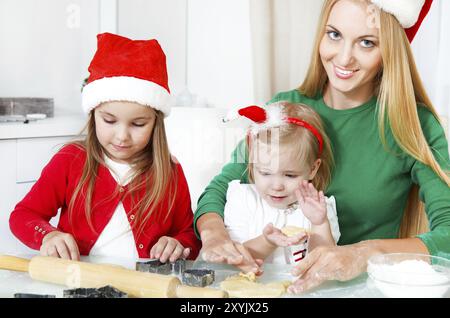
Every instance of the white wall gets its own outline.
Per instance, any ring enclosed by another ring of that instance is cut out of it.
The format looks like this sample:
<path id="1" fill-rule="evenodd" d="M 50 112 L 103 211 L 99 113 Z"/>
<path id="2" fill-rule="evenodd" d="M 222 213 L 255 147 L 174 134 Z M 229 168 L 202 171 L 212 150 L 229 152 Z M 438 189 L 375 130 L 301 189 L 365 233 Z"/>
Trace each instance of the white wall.
<path id="1" fill-rule="evenodd" d="M 450 64 L 449 60 L 450 52 L 449 23 L 447 14 L 450 6 L 448 1 L 438 0 L 440 1 L 434 1 L 428 16 L 424 21 L 412 44 L 412 48 L 421 77 L 428 94 L 434 105 L 437 111 L 443 118 L 446 125 L 447 133 L 450 133 L 450 81 L 448 76 L 450 69 Z"/>
<path id="2" fill-rule="evenodd" d="M 118 0 L 118 23 L 117 30 L 118 34 L 135 39 L 148 39 L 153 38 L 157 39 L 166 54 L 169 79 L 169 86 L 173 95 L 177 95 L 183 88 L 185 84 L 185 78 L 186 62 L 185 58 L 186 46 L 186 34 L 185 30 L 186 14 L 186 0 Z"/>
<path id="3" fill-rule="evenodd" d="M 96 44 L 95 36 L 98 28 L 98 0 L 0 0 L 0 97 L 54 97 L 56 110 L 80 112 L 80 92 L 82 81 L 87 75 L 87 68 Z"/>
<path id="4" fill-rule="evenodd" d="M 188 31 L 188 84 L 191 92 L 205 98 L 209 104 L 215 107 L 226 108 L 234 107 L 251 103 L 253 99 L 253 89 L 249 9 L 249 2 L 241 0 L 188 0 Z"/>
<path id="5" fill-rule="evenodd" d="M 54 97 L 56 112 L 70 112 L 81 113 L 81 101 L 80 90 L 82 82 L 88 75 L 87 68 L 96 48 L 96 34 L 103 31 L 113 32 L 136 39 L 157 38 L 166 53 L 169 76 L 169 85 L 175 98 L 182 91 L 187 83 L 191 92 L 197 95 L 197 101 L 215 107 L 230 107 L 237 104 L 249 103 L 253 98 L 250 43 L 248 1 L 237 0 L 54 0 L 0 0 L 0 97 Z M 189 53 L 186 60 L 186 37 L 189 41 Z M 187 33 L 186 24 L 187 13 L 189 24 Z"/>

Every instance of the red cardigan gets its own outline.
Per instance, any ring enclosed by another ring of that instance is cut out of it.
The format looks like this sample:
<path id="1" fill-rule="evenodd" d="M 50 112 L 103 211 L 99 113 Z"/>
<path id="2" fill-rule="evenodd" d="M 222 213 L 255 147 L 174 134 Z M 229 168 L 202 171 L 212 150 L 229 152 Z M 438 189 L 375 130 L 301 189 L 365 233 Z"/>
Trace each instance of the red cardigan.
<path id="1" fill-rule="evenodd" d="M 117 206 L 121 200 L 131 226 L 135 216 L 130 212 L 132 207 L 131 196 L 127 194 L 129 187 L 125 186 L 116 191 L 118 185 L 107 167 L 100 164 L 94 188 L 91 219 L 96 231 L 92 231 L 87 222 L 85 215 L 84 202 L 78 198 L 75 203 L 73 223 L 69 224 L 68 205 L 77 184 L 81 177 L 82 170 L 86 159 L 86 152 L 73 144 L 62 148 L 51 160 L 43 170 L 41 175 L 30 191 L 16 206 L 10 217 L 9 223 L 12 233 L 28 247 L 38 250 L 42 244 L 42 240 L 45 234 L 56 230 L 72 234 L 77 242 L 81 255 L 88 255 L 103 230 L 110 220 Z M 132 229 L 139 257 L 148 259 L 150 250 L 161 236 L 169 236 L 175 238 L 185 247 L 191 248 L 190 259 L 197 257 L 201 244 L 194 234 L 193 225 L 193 216 L 188 186 L 181 165 L 176 163 L 178 179 L 176 199 L 168 217 L 164 219 L 167 214 L 158 212 L 168 210 L 168 200 L 174 193 L 167 193 L 161 207 L 148 220 L 141 235 L 137 236 L 137 227 Z M 59 224 L 55 229 L 48 221 L 57 214 L 61 207 Z"/>

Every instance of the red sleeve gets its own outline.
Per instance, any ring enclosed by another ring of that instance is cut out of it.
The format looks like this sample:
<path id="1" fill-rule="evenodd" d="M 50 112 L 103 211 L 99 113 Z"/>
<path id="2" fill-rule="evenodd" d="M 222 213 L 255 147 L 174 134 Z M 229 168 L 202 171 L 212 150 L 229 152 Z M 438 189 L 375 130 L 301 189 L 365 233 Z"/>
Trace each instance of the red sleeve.
<path id="1" fill-rule="evenodd" d="M 172 214 L 173 222 L 171 232 L 171 236 L 179 241 L 185 248 L 187 247 L 191 248 L 189 259 L 196 259 L 201 247 L 201 242 L 195 235 L 193 227 L 193 212 L 192 212 L 190 196 L 188 185 L 184 174 L 181 165 L 177 163 L 178 182 L 177 189 L 177 193 L 175 201 L 175 205 Z"/>
<path id="2" fill-rule="evenodd" d="M 38 250 L 41 246 L 43 237 L 50 232 L 58 230 L 49 223 L 51 218 L 57 215 L 58 211 L 66 202 L 65 198 L 68 181 L 68 173 L 70 166 L 74 159 L 76 153 L 81 151 L 75 146 L 71 145 L 62 148 L 50 161 L 43 170 L 40 177 L 27 194 L 16 206 L 10 216 L 9 223 L 12 233 L 22 242 L 30 248 Z"/>

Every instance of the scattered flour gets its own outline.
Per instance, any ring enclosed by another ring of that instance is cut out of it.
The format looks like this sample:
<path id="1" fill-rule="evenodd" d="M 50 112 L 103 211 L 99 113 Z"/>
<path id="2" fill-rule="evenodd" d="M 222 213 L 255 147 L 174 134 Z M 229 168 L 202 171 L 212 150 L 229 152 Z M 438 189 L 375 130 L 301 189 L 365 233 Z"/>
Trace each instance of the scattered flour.
<path id="1" fill-rule="evenodd" d="M 437 272 L 431 265 L 424 261 L 418 260 L 406 260 L 393 265 L 379 264 L 370 264 L 368 268 L 369 275 L 375 284 L 386 297 L 399 297 L 403 298 L 418 297 L 429 297 L 433 298 L 438 297 L 443 297 L 450 285 L 450 279 L 448 274 Z"/>

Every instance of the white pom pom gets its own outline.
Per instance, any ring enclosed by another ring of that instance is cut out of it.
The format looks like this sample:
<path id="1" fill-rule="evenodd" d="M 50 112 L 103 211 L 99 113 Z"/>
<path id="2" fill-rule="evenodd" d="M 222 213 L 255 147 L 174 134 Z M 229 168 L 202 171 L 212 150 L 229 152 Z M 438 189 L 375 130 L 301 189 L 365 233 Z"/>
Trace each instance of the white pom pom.
<path id="1" fill-rule="evenodd" d="M 222 117 L 222 120 L 224 123 L 238 119 L 240 116 L 238 112 L 239 110 L 239 108 L 237 108 L 229 111 L 223 119 Z"/>
<path id="2" fill-rule="evenodd" d="M 266 109 L 267 116 L 267 120 L 265 124 L 266 128 L 277 127 L 281 126 L 285 123 L 284 122 L 285 115 L 283 111 L 283 106 L 278 103 L 275 103 L 268 105 Z"/>

